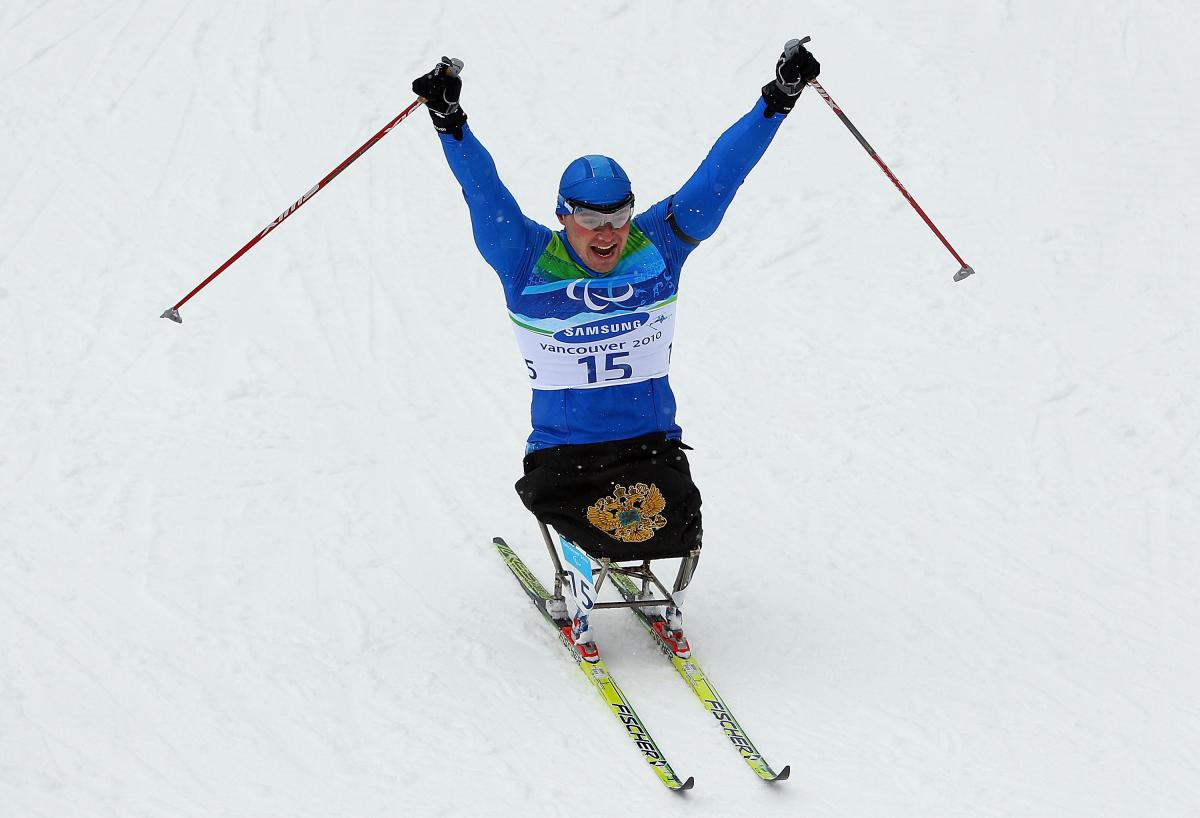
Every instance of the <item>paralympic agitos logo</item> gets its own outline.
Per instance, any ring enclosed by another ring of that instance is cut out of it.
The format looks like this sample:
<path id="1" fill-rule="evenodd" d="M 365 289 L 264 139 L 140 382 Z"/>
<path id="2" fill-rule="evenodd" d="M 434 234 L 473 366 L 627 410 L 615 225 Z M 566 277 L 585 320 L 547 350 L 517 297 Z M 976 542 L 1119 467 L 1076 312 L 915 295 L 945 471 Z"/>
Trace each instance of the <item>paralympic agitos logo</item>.
<path id="1" fill-rule="evenodd" d="M 613 295 L 613 285 L 599 285 L 598 289 L 604 286 L 608 291 L 608 295 L 602 295 L 592 292 L 591 288 L 593 281 L 585 280 L 580 288 L 580 281 L 572 281 L 568 286 L 566 292 L 567 297 L 573 300 L 582 301 L 589 310 L 601 312 L 613 305 L 622 306 L 634 296 L 635 289 L 631 284 L 627 284 L 624 292 L 619 295 Z"/>

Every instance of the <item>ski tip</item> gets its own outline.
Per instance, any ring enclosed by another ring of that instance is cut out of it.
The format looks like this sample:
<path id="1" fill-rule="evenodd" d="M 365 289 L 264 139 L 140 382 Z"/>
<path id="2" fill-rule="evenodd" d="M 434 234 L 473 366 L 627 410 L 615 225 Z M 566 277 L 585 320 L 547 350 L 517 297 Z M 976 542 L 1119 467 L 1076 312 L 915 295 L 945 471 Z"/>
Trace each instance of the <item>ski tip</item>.
<path id="1" fill-rule="evenodd" d="M 681 792 L 691 790 L 694 786 L 694 777 L 690 776 L 674 791 Z"/>
<path id="2" fill-rule="evenodd" d="M 772 782 L 780 782 L 788 780 L 790 776 L 790 765 L 785 765 L 779 773 L 773 778 L 769 780 Z"/>

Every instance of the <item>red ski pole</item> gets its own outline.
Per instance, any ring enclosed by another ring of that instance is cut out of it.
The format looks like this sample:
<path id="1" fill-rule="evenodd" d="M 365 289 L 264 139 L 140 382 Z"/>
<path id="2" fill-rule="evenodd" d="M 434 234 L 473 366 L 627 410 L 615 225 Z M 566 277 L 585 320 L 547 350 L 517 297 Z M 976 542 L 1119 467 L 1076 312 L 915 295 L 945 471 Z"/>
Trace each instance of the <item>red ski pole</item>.
<path id="1" fill-rule="evenodd" d="M 182 306 L 232 264 L 315 195 L 347 167 L 356 160 L 426 100 L 418 97 L 415 101 L 328 174 L 299 198 L 262 230 L 176 304 L 162 313 L 161 317 L 182 323 L 179 310 Z"/>
<path id="2" fill-rule="evenodd" d="M 874 160 L 960 265 L 960 269 L 954 276 L 954 281 L 960 281 L 976 272 L 961 257 L 879 156 L 818 81 L 814 79 L 807 83 L 816 90 Z M 809 41 L 810 37 L 805 37 L 800 44 Z"/>

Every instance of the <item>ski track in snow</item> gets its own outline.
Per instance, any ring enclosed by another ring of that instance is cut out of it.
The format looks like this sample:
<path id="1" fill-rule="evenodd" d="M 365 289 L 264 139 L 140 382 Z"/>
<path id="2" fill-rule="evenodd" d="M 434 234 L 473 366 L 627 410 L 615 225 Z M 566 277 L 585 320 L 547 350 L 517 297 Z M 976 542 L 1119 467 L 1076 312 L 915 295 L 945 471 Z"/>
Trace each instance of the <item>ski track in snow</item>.
<path id="1" fill-rule="evenodd" d="M 1193 6 L 1174 0 L 1147 7 L 1011 0 L 905 8 L 870 0 L 804 11 L 776 2 L 537 7 L 509 2 L 399 12 L 390 4 L 82 3 L 9 2 L 0 21 L 0 697 L 0 814 L 18 816 L 555 816 L 589 812 L 705 816 L 1196 816 L 1200 797 L 1199 553 L 1200 287 L 1184 262 L 1197 252 L 1195 165 L 1184 158 L 1199 136 Z M 494 556 L 488 543 L 500 533 L 546 578 L 537 530 L 513 494 L 528 420 L 528 394 L 495 278 L 473 249 L 467 212 L 423 113 L 417 112 L 184 308 L 181 328 L 156 317 L 410 101 L 409 81 L 444 53 L 465 58 L 463 107 L 528 215 L 550 224 L 560 168 L 579 153 L 610 152 L 630 171 L 642 204 L 667 196 L 690 174 L 720 132 L 752 104 L 786 38 L 806 34 L 824 67 L 822 82 L 979 275 L 952 285 L 953 262 L 821 100 L 806 93 L 714 236 L 688 261 L 672 377 L 705 506 L 706 552 L 689 600 L 688 625 L 697 654 L 757 745 L 793 778 L 777 788 L 757 783 L 631 617 L 616 611 L 596 621 L 609 664 L 677 771 L 698 783 L 682 798 L 663 791 Z"/>

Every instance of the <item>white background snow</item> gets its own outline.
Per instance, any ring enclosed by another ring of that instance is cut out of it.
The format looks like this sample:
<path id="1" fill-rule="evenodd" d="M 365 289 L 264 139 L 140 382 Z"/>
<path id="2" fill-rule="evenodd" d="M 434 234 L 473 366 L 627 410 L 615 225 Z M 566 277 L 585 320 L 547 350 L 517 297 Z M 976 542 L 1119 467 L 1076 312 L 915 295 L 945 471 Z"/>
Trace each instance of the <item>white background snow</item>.
<path id="1" fill-rule="evenodd" d="M 1200 287 L 1197 283 L 1198 9 L 1193 3 L 1039 2 L 665 3 L 97 2 L 6 0 L 0 17 L 0 816 L 393 816 L 626 815 L 1073 818 L 1200 815 L 1200 555 Z M 672 376 L 705 505 L 706 552 L 689 600 L 688 629 L 700 659 L 770 761 L 793 766 L 792 781 L 774 788 L 756 780 L 630 616 L 615 611 L 596 623 L 611 668 L 693 792 L 674 796 L 659 786 L 492 552 L 490 538 L 502 534 L 546 577 L 537 530 L 512 491 L 527 430 L 528 390 L 494 276 L 474 250 L 465 206 L 420 110 L 183 309 L 182 327 L 157 317 L 410 101 L 409 81 L 446 53 L 466 60 L 464 109 L 528 214 L 549 224 L 560 169 L 582 152 L 617 156 L 647 204 L 676 190 L 724 128 L 752 105 L 785 39 L 809 33 L 828 89 L 979 274 L 954 285 L 955 263 L 819 98 L 806 92 L 715 236 L 687 264 Z"/>

